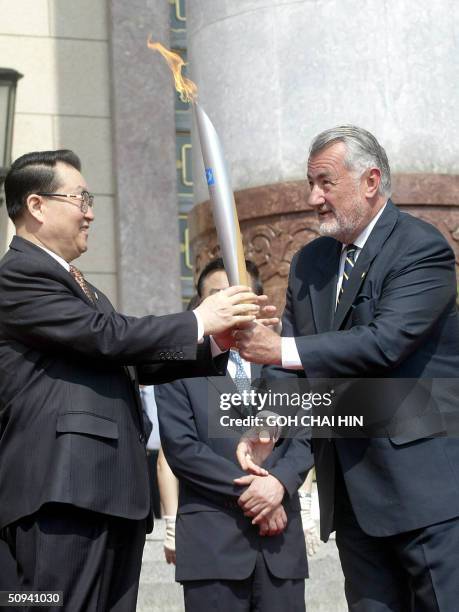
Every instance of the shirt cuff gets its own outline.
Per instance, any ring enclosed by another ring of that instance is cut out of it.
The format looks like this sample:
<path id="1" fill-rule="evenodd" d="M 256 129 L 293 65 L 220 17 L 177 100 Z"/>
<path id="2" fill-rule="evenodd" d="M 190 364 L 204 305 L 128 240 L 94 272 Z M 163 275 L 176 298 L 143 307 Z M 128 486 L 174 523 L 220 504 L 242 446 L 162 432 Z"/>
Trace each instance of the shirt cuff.
<path id="1" fill-rule="evenodd" d="M 222 350 L 214 339 L 213 336 L 210 336 L 210 345 L 212 357 L 214 358 L 222 354 L 227 352 L 226 350 Z"/>
<path id="2" fill-rule="evenodd" d="M 197 332 L 198 335 L 197 340 L 198 344 L 202 344 L 204 340 L 204 325 L 200 317 L 197 312 L 194 310 L 192 311 L 196 318 L 197 322 L 198 329 Z"/>
<path id="3" fill-rule="evenodd" d="M 298 370 L 302 370 L 303 368 L 294 337 L 281 337 L 282 367 L 286 369 Z"/>

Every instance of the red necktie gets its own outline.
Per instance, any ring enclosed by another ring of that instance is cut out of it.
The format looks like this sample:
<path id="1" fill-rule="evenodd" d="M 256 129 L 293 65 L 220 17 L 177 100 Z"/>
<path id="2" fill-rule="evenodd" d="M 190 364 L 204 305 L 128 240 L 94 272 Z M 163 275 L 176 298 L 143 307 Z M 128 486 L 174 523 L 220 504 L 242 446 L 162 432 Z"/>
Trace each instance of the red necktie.
<path id="1" fill-rule="evenodd" d="M 95 302 L 93 294 L 86 281 L 82 273 L 79 269 L 72 265 L 71 264 L 69 269 L 70 273 L 85 294 L 90 300 L 93 304 Z"/>

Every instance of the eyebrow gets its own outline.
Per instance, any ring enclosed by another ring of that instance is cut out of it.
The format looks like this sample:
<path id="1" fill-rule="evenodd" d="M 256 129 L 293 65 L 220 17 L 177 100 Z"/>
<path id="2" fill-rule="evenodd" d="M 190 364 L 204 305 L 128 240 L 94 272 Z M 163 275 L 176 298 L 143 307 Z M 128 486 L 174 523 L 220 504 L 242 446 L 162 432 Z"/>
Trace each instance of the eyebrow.
<path id="1" fill-rule="evenodd" d="M 322 172 L 315 178 L 318 179 L 327 178 L 331 176 L 330 173 L 325 171 L 326 172 Z M 312 178 L 310 174 L 308 172 L 307 176 L 308 180 L 312 180 Z"/>

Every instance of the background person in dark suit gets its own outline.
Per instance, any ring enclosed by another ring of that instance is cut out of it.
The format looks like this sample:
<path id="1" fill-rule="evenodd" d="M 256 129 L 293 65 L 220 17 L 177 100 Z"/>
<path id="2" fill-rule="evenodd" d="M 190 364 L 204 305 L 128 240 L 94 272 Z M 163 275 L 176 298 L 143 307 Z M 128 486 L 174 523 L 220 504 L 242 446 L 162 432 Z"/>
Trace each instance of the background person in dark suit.
<path id="1" fill-rule="evenodd" d="M 16 562 L 22 589 L 63 590 L 65 611 L 134 611 L 146 528 L 151 528 L 150 497 L 143 424 L 137 381 L 149 384 L 179 377 L 221 372 L 227 361 L 213 363 L 207 341 L 198 345 L 200 336 L 222 332 L 240 322 L 252 319 L 258 305 L 238 302 L 259 299 L 245 288 L 233 288 L 211 297 L 192 312 L 156 317 L 131 318 L 115 312 L 108 299 L 69 264 L 86 250 L 90 225 L 93 220 L 93 198 L 80 171 L 79 158 L 69 150 L 27 154 L 15 161 L 4 182 L 8 212 L 16 227 L 16 235 L 0 265 L 0 527 Z"/>
<path id="2" fill-rule="evenodd" d="M 258 378 L 261 368 L 244 361 L 235 353 L 229 358 L 227 377 L 184 380 L 155 387 L 162 446 L 168 462 L 179 481 L 179 497 L 176 531 L 176 580 L 183 584 L 186 611 L 193 612 L 215 609 L 234 612 L 256 610 L 271 611 L 288 610 L 292 612 L 304 610 L 304 579 L 307 575 L 307 562 L 297 490 L 303 482 L 312 460 L 306 435 L 282 442 L 275 450 L 265 466 L 270 475 L 255 477 L 249 487 L 236 485 L 233 480 L 243 475 L 235 456 L 238 436 L 214 424 L 223 413 L 219 408 L 221 393 L 233 393 L 250 388 L 250 381 Z M 202 272 L 197 285 L 199 294 L 204 298 L 228 287 L 228 281 L 221 258 L 210 262 Z M 255 527 L 237 504 L 242 493 L 252 500 L 262 501 L 270 506 L 270 513 Z M 258 271 L 252 262 L 247 267 L 252 279 L 253 291 L 262 293 Z M 231 418 L 245 416 L 242 407 L 234 407 L 227 413 Z"/>
<path id="3" fill-rule="evenodd" d="M 347 402 L 339 408 L 352 413 L 359 389 L 368 389 L 359 408 L 365 417 L 375 417 L 384 426 L 378 437 L 351 439 L 313 439 L 321 515 L 321 534 L 325 541 L 334 528 L 344 573 L 347 601 L 351 610 L 374 612 L 392 611 L 449 612 L 457 611 L 459 596 L 459 442 L 456 430 L 448 437 L 448 422 L 457 422 L 457 380 L 459 376 L 459 332 L 456 305 L 455 256 L 444 238 L 433 226 L 398 210 L 389 199 L 391 186 L 389 165 L 384 150 L 370 133 L 351 125 L 323 131 L 312 143 L 308 162 L 309 204 L 316 209 L 321 237 L 306 246 L 292 259 L 281 340 L 269 330 L 256 325 L 249 332 L 235 332 L 242 356 L 252 361 L 274 364 L 265 374 L 270 377 L 296 376 L 310 379 L 347 379 Z M 244 439 L 239 450 L 243 467 L 250 466 L 251 443 Z"/>

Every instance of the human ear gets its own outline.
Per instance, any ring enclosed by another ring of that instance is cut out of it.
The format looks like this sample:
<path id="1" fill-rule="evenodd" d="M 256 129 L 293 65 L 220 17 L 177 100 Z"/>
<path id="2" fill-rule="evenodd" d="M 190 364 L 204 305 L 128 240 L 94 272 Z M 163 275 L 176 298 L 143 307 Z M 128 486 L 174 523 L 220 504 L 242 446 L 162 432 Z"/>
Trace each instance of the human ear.
<path id="1" fill-rule="evenodd" d="M 30 214 L 37 220 L 42 221 L 43 219 L 43 199 L 36 194 L 30 194 L 26 200 L 26 206 Z"/>
<path id="2" fill-rule="evenodd" d="M 365 178 L 365 196 L 368 198 L 372 198 L 376 196 L 378 192 L 381 181 L 381 171 L 377 168 L 372 168 L 367 170 Z"/>

